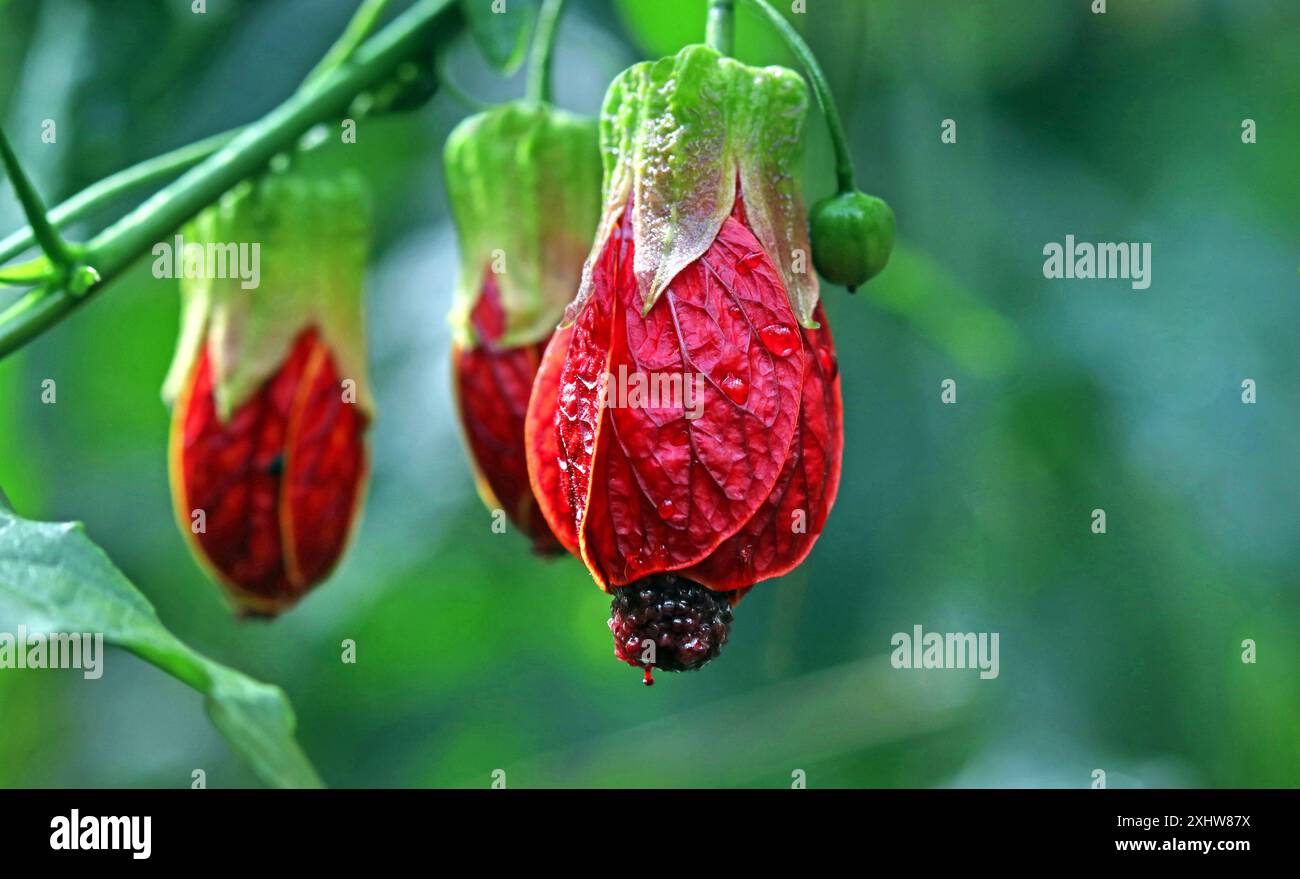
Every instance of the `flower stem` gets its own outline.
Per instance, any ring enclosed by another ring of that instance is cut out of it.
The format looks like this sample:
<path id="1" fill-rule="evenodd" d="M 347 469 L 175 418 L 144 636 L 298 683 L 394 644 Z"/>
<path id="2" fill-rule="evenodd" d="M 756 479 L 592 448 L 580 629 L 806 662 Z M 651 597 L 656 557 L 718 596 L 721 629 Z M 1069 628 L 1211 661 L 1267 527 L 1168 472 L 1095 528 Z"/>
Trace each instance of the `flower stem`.
<path id="1" fill-rule="evenodd" d="M 826 78 L 812 51 L 790 22 L 765 0 L 745 0 L 753 9 L 766 17 L 793 53 L 799 58 L 812 85 L 816 99 L 827 123 L 836 159 L 838 192 L 842 193 L 852 191 L 856 188 L 854 167 L 848 145 L 848 140 Z"/>
<path id="2" fill-rule="evenodd" d="M 404 61 L 426 49 L 436 27 L 448 28 L 459 7 L 451 0 L 418 0 L 405 12 L 355 50 L 349 62 L 322 74 L 318 80 L 300 89 L 264 117 L 246 127 L 206 159 L 91 239 L 80 259 L 98 273 L 99 280 L 79 296 L 62 285 L 37 288 L 0 315 L 0 359 L 55 324 L 104 287 L 159 241 L 244 179 L 259 174 L 276 154 L 289 148 L 309 128 L 344 112 L 356 95 L 381 83 Z"/>
<path id="3" fill-rule="evenodd" d="M 169 178 L 196 165 L 233 139 L 238 129 L 220 133 L 137 164 L 98 181 L 66 201 L 49 210 L 47 216 L 55 228 L 61 228 L 82 218 L 129 192 Z M 30 226 L 19 230 L 0 241 L 0 265 L 18 255 L 37 242 Z"/>
<path id="4" fill-rule="evenodd" d="M 734 51 L 734 24 L 735 0 L 709 0 L 706 34 L 706 44 L 723 55 L 732 55 Z"/>
<path id="5" fill-rule="evenodd" d="M 372 32 L 377 21 L 388 4 L 390 0 L 363 0 L 342 34 L 304 80 L 304 84 L 310 84 L 318 81 L 326 74 L 336 69 L 350 60 L 360 45 Z"/>
<path id="6" fill-rule="evenodd" d="M 558 23 L 564 7 L 564 0 L 545 0 L 539 15 L 533 38 L 529 63 L 527 96 L 530 101 L 550 103 L 552 99 L 552 62 L 558 29 Z"/>

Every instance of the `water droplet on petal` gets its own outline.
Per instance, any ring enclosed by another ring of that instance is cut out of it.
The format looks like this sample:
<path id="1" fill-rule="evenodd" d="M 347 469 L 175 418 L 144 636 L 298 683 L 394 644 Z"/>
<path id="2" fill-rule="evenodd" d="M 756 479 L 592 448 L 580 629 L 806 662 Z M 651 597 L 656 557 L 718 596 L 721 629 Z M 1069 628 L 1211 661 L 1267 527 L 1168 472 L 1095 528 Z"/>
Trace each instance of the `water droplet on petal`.
<path id="1" fill-rule="evenodd" d="M 738 273 L 747 274 L 764 259 L 765 255 L 762 251 L 755 251 L 747 254 L 737 262 L 736 267 Z"/>
<path id="2" fill-rule="evenodd" d="M 739 318 L 743 317 L 743 311 L 739 305 L 733 303 L 728 308 L 728 313 L 734 318 L 740 319 Z"/>
<path id="3" fill-rule="evenodd" d="M 579 402 L 576 390 L 573 384 L 568 384 L 562 391 L 560 397 L 560 402 L 561 408 L 565 416 L 569 420 L 573 420 L 578 417 L 579 407 Z"/>
<path id="4" fill-rule="evenodd" d="M 743 405 L 747 399 L 748 393 L 748 385 L 745 379 L 737 376 L 733 373 L 728 373 L 726 377 L 721 381 L 720 386 L 723 391 L 732 402 L 738 405 Z"/>
<path id="5" fill-rule="evenodd" d="M 680 447 L 685 446 L 690 442 L 690 435 L 688 429 L 684 426 L 677 429 L 670 438 L 670 443 L 674 446 Z"/>
<path id="6" fill-rule="evenodd" d="M 762 328 L 759 332 L 760 339 L 769 352 L 780 357 L 786 357 L 793 353 L 798 347 L 798 338 L 793 329 L 787 325 L 781 324 L 772 324 Z"/>
<path id="7" fill-rule="evenodd" d="M 665 520 L 671 519 L 675 512 L 675 507 L 672 500 L 666 498 L 659 503 L 657 509 L 658 515 Z"/>
<path id="8" fill-rule="evenodd" d="M 825 348 L 819 348 L 817 353 L 820 366 L 824 374 L 830 379 L 834 379 L 838 373 L 838 364 L 835 355 Z"/>

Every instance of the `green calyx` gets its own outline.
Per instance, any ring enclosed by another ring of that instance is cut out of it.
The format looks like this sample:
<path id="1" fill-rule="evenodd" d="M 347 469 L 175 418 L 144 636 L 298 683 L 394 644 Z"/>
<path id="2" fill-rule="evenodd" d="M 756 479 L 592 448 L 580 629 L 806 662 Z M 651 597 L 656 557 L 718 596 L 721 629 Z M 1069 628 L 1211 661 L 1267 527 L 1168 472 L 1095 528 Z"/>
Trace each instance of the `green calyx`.
<path id="1" fill-rule="evenodd" d="M 880 273 L 888 263 L 895 239 L 895 219 L 892 209 L 881 199 L 856 191 L 837 193 L 817 203 L 810 214 L 814 265 L 826 280 L 847 287 L 850 292 Z"/>
<path id="2" fill-rule="evenodd" d="M 468 347 L 485 341 L 504 348 L 532 344 L 549 337 L 574 295 L 600 212 L 600 158 L 596 120 L 574 115 L 542 102 L 514 101 L 465 119 L 448 137 L 444 159 L 448 197 L 458 233 L 461 265 L 450 321 L 458 345 Z M 494 273 L 505 318 L 505 332 L 498 339 L 476 339 L 469 317 L 480 297 L 486 272 Z"/>
<path id="3" fill-rule="evenodd" d="M 356 382 L 357 402 L 369 416 L 374 412 L 366 372 L 363 291 L 371 228 L 369 199 L 359 177 L 353 174 L 329 177 L 309 175 L 290 169 L 241 184 L 186 225 L 177 237 L 153 246 L 155 277 L 179 277 L 182 297 L 181 336 L 163 388 L 163 400 L 172 404 L 187 380 L 204 345 L 212 361 L 215 403 L 225 419 L 281 367 L 300 333 L 313 326 L 328 345 L 339 375 Z"/>
<path id="4" fill-rule="evenodd" d="M 812 316 L 818 300 L 818 281 L 811 269 L 805 212 L 797 176 L 809 90 L 799 74 L 781 67 L 750 67 L 705 46 L 687 46 L 676 55 L 631 66 L 609 86 L 602 115 L 601 144 L 604 161 L 604 206 L 600 227 L 584 273 L 582 288 L 566 317 L 574 318 L 592 292 L 591 268 L 626 208 L 632 211 L 635 249 L 634 270 L 644 308 L 647 312 L 680 271 L 707 251 L 739 197 L 743 197 L 747 222 L 782 275 L 794 314 L 804 326 L 817 327 Z"/>

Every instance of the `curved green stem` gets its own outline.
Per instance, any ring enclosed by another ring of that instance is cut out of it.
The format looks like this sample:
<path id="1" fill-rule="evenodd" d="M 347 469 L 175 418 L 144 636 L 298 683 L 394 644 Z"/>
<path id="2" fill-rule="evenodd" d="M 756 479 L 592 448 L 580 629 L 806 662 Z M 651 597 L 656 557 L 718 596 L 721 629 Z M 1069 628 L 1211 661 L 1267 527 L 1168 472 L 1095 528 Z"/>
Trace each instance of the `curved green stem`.
<path id="1" fill-rule="evenodd" d="M 144 161 L 98 181 L 71 198 L 48 211 L 48 220 L 57 229 L 76 221 L 127 193 L 170 178 L 193 167 L 230 142 L 241 129 L 237 128 L 211 136 Z M 304 80 L 304 85 L 317 81 L 326 73 L 347 62 L 374 27 L 390 0 L 365 0 L 349 22 L 344 32 Z M 0 241 L 0 265 L 37 243 L 31 226 L 19 230 Z"/>
<path id="2" fill-rule="evenodd" d="M 55 228 L 61 228 L 82 218 L 129 192 L 170 178 L 194 166 L 231 141 L 240 129 L 220 133 L 142 162 L 100 180 L 48 211 L 47 216 Z M 18 255 L 37 242 L 31 226 L 19 230 L 0 241 L 0 265 Z"/>
<path id="3" fill-rule="evenodd" d="M 555 47 L 559 21 L 564 7 L 564 0 L 545 0 L 537 22 L 530 54 L 528 77 L 527 96 L 530 101 L 550 103 L 552 99 L 552 59 Z"/>
<path id="4" fill-rule="evenodd" d="M 81 260 L 97 272 L 99 280 L 79 295 L 63 286 L 35 289 L 0 315 L 0 357 L 5 356 L 62 319 L 105 286 L 160 240 L 245 178 L 258 174 L 277 153 L 289 148 L 308 129 L 345 111 L 356 95 L 384 81 L 404 61 L 424 50 L 437 25 L 449 26 L 447 16 L 456 14 L 457 6 L 450 0 L 418 0 L 404 13 L 356 50 L 350 62 L 323 74 L 314 86 L 300 89 L 262 119 L 246 127 L 212 155 L 93 238 L 86 247 Z"/>
<path id="5" fill-rule="evenodd" d="M 22 207 L 36 240 L 49 260 L 63 270 L 70 270 L 77 259 L 71 247 L 64 241 L 50 222 L 47 210 L 41 197 L 21 166 L 5 134 L 0 130 L 0 162 L 7 172 L 18 200 Z"/>
<path id="6" fill-rule="evenodd" d="M 304 85 L 315 83 L 328 73 L 348 62 L 362 43 L 371 33 L 390 0 L 363 0 L 359 8 L 350 20 L 343 33 L 305 78 Z"/>
<path id="7" fill-rule="evenodd" d="M 786 18 L 782 15 L 765 0 L 744 0 L 754 9 L 767 18 L 793 53 L 799 58 L 812 85 L 816 99 L 827 123 L 836 159 L 838 191 L 842 193 L 856 189 L 854 168 L 848 145 L 848 140 L 826 78 L 811 49 Z"/>
<path id="8" fill-rule="evenodd" d="M 709 0 L 706 33 L 706 44 L 723 55 L 732 55 L 734 51 L 734 22 L 735 0 Z"/>

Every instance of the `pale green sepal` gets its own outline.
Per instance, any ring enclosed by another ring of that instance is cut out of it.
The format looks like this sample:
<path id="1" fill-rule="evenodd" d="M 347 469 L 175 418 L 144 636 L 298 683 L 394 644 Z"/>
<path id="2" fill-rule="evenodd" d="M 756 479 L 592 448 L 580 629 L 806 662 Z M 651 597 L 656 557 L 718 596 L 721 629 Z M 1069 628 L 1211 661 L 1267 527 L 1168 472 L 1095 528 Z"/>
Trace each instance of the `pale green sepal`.
<path id="1" fill-rule="evenodd" d="M 635 255 L 633 267 L 645 312 L 681 271 L 707 251 L 736 202 L 738 178 L 749 226 L 780 271 L 795 315 L 805 326 L 816 327 L 812 316 L 818 300 L 818 281 L 811 265 L 806 217 L 798 177 L 803 125 L 808 105 L 808 87 L 796 72 L 780 67 L 752 68 L 704 46 L 688 46 L 674 56 L 631 66 L 609 86 L 602 113 L 601 144 L 604 169 L 603 210 L 598 234 L 586 261 L 580 293 L 566 314 L 566 324 L 576 316 L 592 293 L 592 269 L 631 198 Z"/>
<path id="2" fill-rule="evenodd" d="M 335 179 L 303 175 L 291 169 L 242 184 L 189 223 L 181 233 L 185 245 L 234 244 L 259 245 L 257 287 L 244 288 L 251 279 L 227 270 L 224 277 L 181 277 L 182 327 L 176 352 L 163 389 L 164 400 L 173 402 L 187 378 L 202 345 L 207 344 L 214 371 L 214 394 L 220 417 L 227 418 L 281 367 L 299 333 L 313 325 L 327 344 L 341 379 L 356 381 L 357 404 L 373 417 L 373 402 L 367 378 L 363 308 L 364 279 L 371 227 L 369 202 L 360 179 L 350 174 Z"/>
<path id="3" fill-rule="evenodd" d="M 449 321 L 458 344 L 467 347 L 487 340 L 500 347 L 517 347 L 548 339 L 575 293 L 600 210 L 601 169 L 596 121 L 565 112 L 545 103 L 515 101 L 465 119 L 451 134 L 446 144 L 444 160 L 448 197 L 458 234 L 460 271 Z M 479 300 L 487 272 L 495 274 L 506 327 L 500 339 L 477 340 L 468 318 Z"/>

